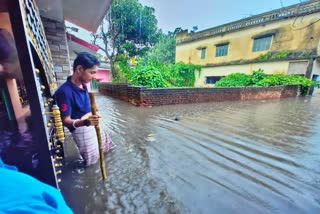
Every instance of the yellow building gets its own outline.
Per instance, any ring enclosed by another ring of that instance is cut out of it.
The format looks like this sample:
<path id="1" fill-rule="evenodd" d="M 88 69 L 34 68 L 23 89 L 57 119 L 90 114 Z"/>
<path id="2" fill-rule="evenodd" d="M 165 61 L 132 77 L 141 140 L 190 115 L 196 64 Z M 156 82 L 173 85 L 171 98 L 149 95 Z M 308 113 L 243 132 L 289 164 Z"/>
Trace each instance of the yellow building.
<path id="1" fill-rule="evenodd" d="M 265 73 L 270 74 L 280 73 L 287 74 L 299 74 L 315 80 L 319 79 L 320 69 L 320 0 L 313 0 L 306 2 L 294 5 L 265 13 L 230 23 L 194 33 L 186 30 L 177 34 L 176 57 L 176 62 L 182 61 L 183 62 L 203 65 L 200 74 L 196 74 L 196 81 L 195 86 L 208 86 L 214 83 L 222 77 L 237 72 L 251 74 L 253 70 L 263 69 Z"/>

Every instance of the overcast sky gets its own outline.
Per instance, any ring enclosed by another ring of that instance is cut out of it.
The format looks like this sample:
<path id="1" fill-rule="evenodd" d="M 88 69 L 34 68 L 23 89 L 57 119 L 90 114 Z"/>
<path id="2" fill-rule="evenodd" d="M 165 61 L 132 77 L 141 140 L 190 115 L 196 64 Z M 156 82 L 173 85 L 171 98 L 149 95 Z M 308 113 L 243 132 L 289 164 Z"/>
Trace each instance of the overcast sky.
<path id="1" fill-rule="evenodd" d="M 202 30 L 234 21 L 254 15 L 299 3 L 306 0 L 138 0 L 144 5 L 155 8 L 155 14 L 158 21 L 158 27 L 164 31 L 162 32 L 172 31 L 177 27 L 191 30 L 193 26 L 197 26 L 198 30 Z M 89 42 L 91 41 L 90 33 L 80 28 L 78 33 L 72 32 L 75 35 Z"/>
<path id="2" fill-rule="evenodd" d="M 172 31 L 177 27 L 181 27 L 184 29 L 192 29 L 193 26 L 198 26 L 198 30 L 202 30 L 237 20 L 272 10 L 298 3 L 299 3 L 303 0 L 138 0 L 143 4 L 155 8 L 155 12 L 158 22 L 158 27 L 163 29 L 163 32 Z"/>

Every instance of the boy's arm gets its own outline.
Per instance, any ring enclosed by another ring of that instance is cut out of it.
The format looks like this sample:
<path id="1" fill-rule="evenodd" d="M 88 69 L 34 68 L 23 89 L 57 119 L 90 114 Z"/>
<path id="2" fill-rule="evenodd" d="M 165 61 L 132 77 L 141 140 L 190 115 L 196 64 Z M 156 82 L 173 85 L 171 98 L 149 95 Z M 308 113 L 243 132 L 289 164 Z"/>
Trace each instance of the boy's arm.
<path id="1" fill-rule="evenodd" d="M 72 97 L 63 91 L 59 91 L 55 94 L 56 102 L 60 109 L 63 124 L 71 130 L 73 130 L 81 126 L 83 126 L 98 125 L 100 116 L 96 115 L 92 115 L 85 119 L 73 119 L 71 118 L 72 108 Z"/>
<path id="2" fill-rule="evenodd" d="M 75 121 L 73 118 L 72 120 L 70 115 L 68 115 L 63 117 L 63 124 L 67 127 L 73 129 L 77 128 L 81 126 L 82 126 L 98 125 L 100 116 L 96 115 L 92 115 L 90 116 L 86 119 L 76 119 Z"/>

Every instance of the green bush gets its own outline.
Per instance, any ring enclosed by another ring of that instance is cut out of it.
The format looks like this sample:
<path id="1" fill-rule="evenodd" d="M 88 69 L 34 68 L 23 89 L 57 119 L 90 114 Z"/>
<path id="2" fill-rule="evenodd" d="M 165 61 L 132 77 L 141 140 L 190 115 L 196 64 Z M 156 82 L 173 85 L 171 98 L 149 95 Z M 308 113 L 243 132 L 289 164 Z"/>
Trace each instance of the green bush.
<path id="1" fill-rule="evenodd" d="M 166 77 L 169 82 L 176 87 L 193 87 L 195 82 L 195 70 L 201 71 L 201 66 L 199 65 L 190 64 L 186 64 L 182 62 L 177 62 L 179 63 L 172 64 L 167 67 L 167 75 Z"/>
<path id="2" fill-rule="evenodd" d="M 114 69 L 117 71 L 115 72 L 119 75 L 115 78 L 113 78 L 112 82 L 119 83 L 124 83 L 128 82 L 128 75 L 130 72 L 130 67 L 128 62 L 129 58 L 123 54 L 119 54 L 116 60 Z"/>
<path id="3" fill-rule="evenodd" d="M 301 91 L 302 96 L 303 95 L 307 95 L 308 91 L 309 91 L 310 87 L 311 86 L 315 85 L 315 82 L 309 79 L 302 76 L 296 75 L 289 75 L 288 78 L 288 82 L 290 82 L 292 84 L 300 84 L 301 88 L 300 87 Z"/>
<path id="4" fill-rule="evenodd" d="M 166 79 L 165 69 L 163 65 L 157 62 L 157 61 L 152 60 L 147 62 L 139 61 L 135 68 L 132 68 L 128 75 L 127 75 L 129 80 L 133 85 L 140 86 L 145 86 L 155 88 L 163 87 L 167 87 L 171 86 L 169 82 Z"/>
<path id="5" fill-rule="evenodd" d="M 257 86 L 262 86 L 266 87 L 270 86 L 283 85 L 288 83 L 287 80 L 287 76 L 282 74 L 275 74 L 273 75 L 267 75 L 262 79 L 254 84 Z"/>
<path id="6" fill-rule="evenodd" d="M 139 59 L 136 66 L 131 68 L 128 64 L 119 62 L 118 67 L 123 71 L 119 73 L 124 73 L 125 78 L 126 82 L 130 82 L 132 84 L 138 86 L 145 86 L 154 88 L 163 87 L 193 87 L 195 80 L 195 70 L 201 71 L 201 65 L 186 64 L 182 62 L 166 65 L 168 64 L 160 63 L 159 61 L 152 58 L 146 58 L 142 59 Z"/>
<path id="7" fill-rule="evenodd" d="M 252 85 L 252 82 L 251 77 L 252 76 L 241 73 L 233 73 L 223 78 L 217 82 L 216 82 L 215 86 L 224 87 L 230 87 L 243 86 L 247 86 Z"/>
<path id="8" fill-rule="evenodd" d="M 260 81 L 266 77 L 268 75 L 264 74 L 264 73 L 262 69 L 259 69 L 255 71 L 254 70 L 251 78 L 252 83 L 254 83 L 254 84 Z"/>
<path id="9" fill-rule="evenodd" d="M 311 80 L 299 75 L 289 75 L 279 74 L 276 74 L 272 75 L 268 75 L 264 78 L 258 82 L 257 81 L 256 85 L 261 86 L 269 86 L 282 85 L 287 84 L 285 85 L 296 84 L 300 84 L 306 86 L 310 86 L 314 84 L 313 80 L 312 82 Z"/>
<path id="10" fill-rule="evenodd" d="M 299 75 L 292 75 L 278 74 L 268 75 L 264 74 L 262 69 L 258 69 L 260 70 L 255 71 L 254 70 L 252 75 L 248 75 L 240 73 L 237 73 L 231 74 L 223 78 L 219 81 L 216 84 L 216 86 L 232 87 L 237 86 L 262 86 L 264 87 L 282 85 L 300 85 L 301 95 L 306 95 L 307 94 L 310 87 L 316 83 L 309 79 Z"/>

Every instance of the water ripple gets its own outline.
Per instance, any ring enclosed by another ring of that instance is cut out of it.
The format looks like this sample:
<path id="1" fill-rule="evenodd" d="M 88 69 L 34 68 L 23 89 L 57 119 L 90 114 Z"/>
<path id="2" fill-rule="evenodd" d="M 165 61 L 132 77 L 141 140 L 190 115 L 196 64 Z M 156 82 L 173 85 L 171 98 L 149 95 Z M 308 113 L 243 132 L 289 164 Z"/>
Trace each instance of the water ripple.
<path id="1" fill-rule="evenodd" d="M 79 173 L 71 163 L 75 156 L 69 147 L 74 144 L 69 143 L 67 147 L 67 164 L 63 174 L 62 190 L 72 208 L 78 213 L 245 213 L 320 213 L 320 145 L 318 141 L 320 137 L 320 97 L 259 101 L 206 103 L 145 108 L 138 108 L 123 102 L 98 95 L 97 100 L 105 126 L 118 146 L 115 151 L 106 156 L 107 169 L 109 178 L 105 184 L 101 180 L 98 164 Z"/>

